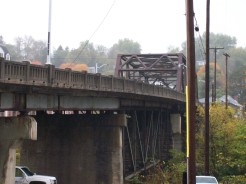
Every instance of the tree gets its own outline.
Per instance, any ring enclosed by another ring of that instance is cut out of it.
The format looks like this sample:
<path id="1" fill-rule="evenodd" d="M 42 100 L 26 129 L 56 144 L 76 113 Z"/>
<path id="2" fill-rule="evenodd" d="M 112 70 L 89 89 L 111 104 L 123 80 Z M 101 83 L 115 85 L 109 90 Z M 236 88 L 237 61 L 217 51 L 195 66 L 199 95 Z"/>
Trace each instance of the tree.
<path id="1" fill-rule="evenodd" d="M 26 36 L 23 38 L 21 38 L 17 40 L 21 42 L 20 43 L 22 46 L 22 50 L 23 56 L 25 60 L 32 60 L 36 59 L 34 57 L 34 52 L 32 52 L 32 48 L 34 43 L 34 39 L 30 36 Z"/>
<path id="2" fill-rule="evenodd" d="M 168 48 L 168 53 L 179 53 L 180 51 L 180 49 L 181 48 L 170 45 Z"/>
<path id="3" fill-rule="evenodd" d="M 107 52 L 107 48 L 101 45 L 94 46 L 94 44 L 87 41 L 83 41 L 85 42 L 81 42 L 79 47 L 75 49 L 70 50 L 67 46 L 64 50 L 62 46 L 59 46 L 54 52 L 54 56 L 52 60 L 52 64 L 56 65 L 58 67 L 69 64 L 69 63 L 73 65 L 74 64 L 77 66 L 81 64 L 86 64 L 89 68 L 92 67 L 100 66 L 104 65 L 108 65 L 108 61 L 106 53 Z M 101 68 L 100 69 L 100 73 L 106 73 L 106 71 L 107 71 L 105 67 Z"/>
<path id="4" fill-rule="evenodd" d="M 68 63 L 86 64 L 89 66 L 91 65 L 95 66 L 97 55 L 98 57 L 98 53 L 96 49 L 93 44 L 94 43 L 90 43 L 87 41 L 83 41 L 85 42 L 81 42 L 79 47 L 76 49 L 69 50 L 71 51 L 66 55 L 65 62 Z"/>
<path id="5" fill-rule="evenodd" d="M 140 54 L 141 52 L 141 47 L 139 43 L 138 42 L 134 42 L 134 41 L 127 38 L 123 39 L 121 39 L 109 49 L 108 56 L 110 58 L 112 58 L 116 59 L 117 55 L 120 54 Z"/>
<path id="6" fill-rule="evenodd" d="M 217 89 L 217 95 L 216 93 L 217 98 L 222 96 L 224 95 L 225 83 L 225 74 L 223 70 L 221 69 L 219 65 L 217 65 L 216 70 Z M 198 98 L 204 98 L 205 96 L 205 66 L 206 65 L 202 66 L 198 69 L 197 74 L 198 94 Z M 215 65 L 213 61 L 211 64 L 210 62 L 210 73 L 212 74 L 214 73 Z M 213 81 L 214 79 L 214 75 L 210 75 L 209 77 L 209 81 Z M 210 89 L 210 93 L 212 94 L 212 89 Z"/>
<path id="7" fill-rule="evenodd" d="M 60 45 L 55 51 L 54 49 L 52 60 L 51 60 L 53 65 L 56 65 L 54 66 L 59 67 L 61 64 L 66 63 L 66 58 L 69 53 L 70 52 L 68 47 L 67 46 L 64 50 L 63 47 Z"/>
<path id="8" fill-rule="evenodd" d="M 226 35 L 222 34 L 218 34 L 210 33 L 210 40 L 209 38 L 210 43 L 210 47 L 224 47 L 224 50 L 228 50 L 236 47 L 237 41 L 235 37 L 233 37 Z M 196 61 L 204 61 L 205 59 L 205 45 L 206 35 L 204 32 L 203 35 L 200 37 L 195 38 L 195 49 Z M 182 51 L 186 56 L 186 42 L 183 42 L 182 45 Z M 212 59 L 213 55 L 214 54 L 210 54 L 210 58 Z M 219 51 L 217 52 L 223 52 L 221 51 L 217 50 Z"/>
<path id="9" fill-rule="evenodd" d="M 236 46 L 237 42 L 236 38 L 227 35 L 210 33 L 210 47 L 223 47 L 224 49 L 217 50 L 216 57 L 217 55 L 216 72 L 216 92 L 217 98 L 223 96 L 225 93 L 225 58 L 223 54 L 226 51 L 230 56 L 228 63 L 228 94 L 233 97 L 237 98 L 241 104 L 244 104 L 246 96 L 245 81 L 241 79 L 243 79 L 245 75 L 246 67 L 246 48 L 237 48 Z M 195 49 L 196 61 L 205 61 L 205 50 L 204 45 L 205 37 L 205 33 L 200 37 L 195 38 Z M 201 69 L 202 71 L 204 66 L 197 66 L 197 71 L 199 71 L 198 78 L 199 99 L 200 98 L 204 97 L 204 73 L 201 74 Z M 214 77 L 214 62 L 214 51 L 210 49 L 210 81 L 212 85 Z M 182 51 L 185 55 L 186 47 L 186 41 L 182 45 L 183 51 Z M 211 84 L 210 87 L 211 90 Z"/>
<path id="10" fill-rule="evenodd" d="M 47 59 L 47 47 L 46 42 L 42 41 L 39 40 L 39 41 L 34 40 L 31 50 L 33 58 L 33 59 L 38 60 L 42 63 L 45 64 Z"/>
<path id="11" fill-rule="evenodd" d="M 20 37 L 15 38 L 15 45 L 7 44 L 6 45 L 9 51 L 11 56 L 11 60 L 21 61 L 26 60 L 35 61 L 39 61 L 44 64 L 46 62 L 47 50 L 46 43 L 42 41 L 38 41 L 34 40 L 31 36 L 25 36 L 24 38 Z"/>
<path id="12" fill-rule="evenodd" d="M 105 46 L 101 45 L 94 46 L 94 44 L 87 41 L 81 42 L 79 47 L 74 49 L 69 50 L 69 47 L 65 47 L 65 50 L 61 45 L 53 51 L 53 57 L 51 57 L 51 63 L 57 67 L 58 67 L 62 64 L 66 63 L 85 64 L 89 67 L 104 66 L 108 66 L 100 68 L 100 73 L 109 75 L 113 75 L 116 61 L 117 54 L 140 54 L 141 50 L 140 44 L 129 39 L 121 39 L 108 50 Z M 27 60 L 40 62 L 44 65 L 46 63 L 47 53 L 47 48 L 46 43 L 42 41 L 38 41 L 34 39 L 30 36 L 26 36 L 24 37 L 16 37 L 14 45 L 9 44 L 5 44 L 9 51 L 11 55 L 11 59 L 16 61 L 20 61 Z M 2 37 L 0 41 L 4 43 Z"/>
<path id="13" fill-rule="evenodd" d="M 241 176 L 246 172 L 245 161 L 246 150 L 245 147 L 246 123 L 246 119 L 240 119 L 235 117 L 235 110 L 231 108 L 225 109 L 224 104 L 220 104 L 216 103 L 210 107 L 210 133 L 209 137 L 210 147 L 210 174 L 217 176 L 221 180 L 231 175 Z M 198 108 L 199 114 L 197 118 L 197 131 L 196 135 L 197 143 L 197 156 L 198 174 L 202 174 L 203 171 L 204 155 L 204 108 L 200 106 Z"/>
<path id="14" fill-rule="evenodd" d="M 244 104 L 246 100 L 246 76 L 246 48 L 233 48 L 228 51 L 230 57 L 228 61 L 228 90 L 230 95 L 236 98 L 240 102 L 238 103 Z M 225 62 L 225 57 L 224 60 L 223 62 Z"/>
<path id="15" fill-rule="evenodd" d="M 4 36 L 0 35 L 0 44 L 4 44 L 3 37 Z"/>
<path id="16" fill-rule="evenodd" d="M 5 45 L 8 50 L 10 54 L 10 59 L 13 61 L 17 61 L 21 60 L 22 56 L 21 56 L 19 51 L 15 45 L 9 44 L 5 44 Z"/>
<path id="17" fill-rule="evenodd" d="M 60 68 L 64 69 L 69 68 L 74 71 L 84 72 L 82 71 L 87 72 L 88 72 L 88 68 L 86 64 L 82 64 L 68 63 L 64 63 L 60 65 Z"/>
<path id="18" fill-rule="evenodd" d="M 127 38 L 123 39 L 121 39 L 109 49 L 108 56 L 109 61 L 111 68 L 112 75 L 114 72 L 115 65 L 116 63 L 116 59 L 118 54 L 140 54 L 141 52 L 141 47 L 139 43 L 134 41 Z"/>

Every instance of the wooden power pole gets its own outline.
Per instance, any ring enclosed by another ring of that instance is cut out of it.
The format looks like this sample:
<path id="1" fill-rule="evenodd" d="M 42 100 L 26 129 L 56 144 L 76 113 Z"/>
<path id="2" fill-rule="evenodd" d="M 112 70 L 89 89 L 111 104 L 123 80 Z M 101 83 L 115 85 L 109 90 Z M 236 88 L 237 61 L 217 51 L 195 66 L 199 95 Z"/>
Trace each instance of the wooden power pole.
<path id="1" fill-rule="evenodd" d="M 210 31 L 209 27 L 210 23 L 210 0 L 207 0 L 206 15 L 206 56 L 205 75 L 205 154 L 204 167 L 205 175 L 209 175 L 209 37 Z"/>
<path id="2" fill-rule="evenodd" d="M 225 107 L 227 110 L 228 106 L 228 92 L 227 94 L 228 90 L 228 73 L 227 69 L 228 71 L 227 67 L 228 61 L 228 57 L 230 57 L 230 55 L 226 53 L 222 54 L 225 55 L 226 59 L 225 62 L 226 60 L 226 80 L 225 95 Z"/>
<path id="3" fill-rule="evenodd" d="M 210 48 L 208 49 L 213 49 L 214 51 L 214 60 L 215 58 L 214 63 L 214 92 L 212 98 L 212 102 L 216 102 L 216 95 L 217 97 L 216 92 L 216 72 L 217 68 L 216 70 L 217 66 L 217 59 L 216 55 L 217 57 L 216 53 L 217 55 L 217 50 L 220 49 L 225 49 L 222 47 L 213 47 L 215 48 Z"/>
<path id="4" fill-rule="evenodd" d="M 195 50 L 194 29 L 194 17 L 193 4 L 193 0 L 186 0 L 186 12 L 187 34 L 187 59 L 188 81 L 188 99 L 187 97 L 188 102 L 186 102 L 188 107 L 188 125 L 189 133 L 188 131 L 189 141 L 188 148 L 186 149 L 189 149 L 188 164 L 187 163 L 188 170 L 187 168 L 188 175 L 187 179 L 189 184 L 195 184 L 196 182 L 196 172 L 195 151 L 195 129 L 196 123 L 195 125 L 196 105 L 196 89 L 195 80 L 196 76 L 195 69 Z"/>

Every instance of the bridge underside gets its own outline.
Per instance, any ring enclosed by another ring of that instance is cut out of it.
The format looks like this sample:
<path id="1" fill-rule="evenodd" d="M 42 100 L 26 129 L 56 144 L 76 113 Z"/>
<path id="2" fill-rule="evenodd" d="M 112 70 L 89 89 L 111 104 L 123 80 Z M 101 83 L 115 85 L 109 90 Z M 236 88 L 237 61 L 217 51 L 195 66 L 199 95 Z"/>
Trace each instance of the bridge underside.
<path id="1" fill-rule="evenodd" d="M 162 108 L 171 109 L 177 112 L 184 112 L 185 110 L 184 102 L 177 101 L 176 99 L 164 99 L 153 97 L 144 96 L 140 96 L 137 98 L 130 98 L 135 95 L 129 94 L 123 94 L 125 95 L 117 94 L 112 94 L 108 96 L 100 96 L 100 94 L 93 92 L 87 92 L 91 95 L 83 96 L 75 96 L 73 92 L 69 93 L 68 94 L 60 90 L 60 94 L 48 94 L 42 93 L 41 95 L 38 87 L 37 92 L 32 88 L 32 93 L 22 93 L 17 91 L 9 93 L 10 92 L 0 92 L 0 110 L 14 111 L 18 110 L 27 113 L 31 111 L 69 111 L 106 110 L 114 110 L 147 109 L 157 109 Z M 167 96 L 176 98 L 176 94 L 175 96 L 171 91 Z"/>
<path id="2" fill-rule="evenodd" d="M 21 156 L 21 165 L 27 165 L 37 172 L 57 176 L 59 183 L 80 183 L 80 181 L 87 181 L 87 183 L 96 183 L 100 182 L 113 183 L 121 183 L 123 178 L 128 179 L 135 173 L 141 170 L 145 169 L 159 161 L 167 160 L 171 157 L 169 151 L 173 149 L 182 150 L 183 146 L 181 128 L 178 132 L 180 138 L 174 139 L 174 131 L 173 127 L 179 124 L 184 123 L 182 118 L 178 121 L 172 121 L 172 112 L 165 109 L 153 111 L 148 110 L 124 111 L 119 112 L 113 111 L 87 111 L 87 114 L 72 114 L 68 115 L 62 114 L 57 114 L 49 115 L 41 112 L 34 116 L 38 124 L 38 141 L 25 141 L 22 147 Z M 116 118 L 115 117 L 126 117 L 125 123 L 122 118 Z M 111 177 L 117 179 L 112 182 Z M 63 168 L 57 167 L 62 164 Z"/>

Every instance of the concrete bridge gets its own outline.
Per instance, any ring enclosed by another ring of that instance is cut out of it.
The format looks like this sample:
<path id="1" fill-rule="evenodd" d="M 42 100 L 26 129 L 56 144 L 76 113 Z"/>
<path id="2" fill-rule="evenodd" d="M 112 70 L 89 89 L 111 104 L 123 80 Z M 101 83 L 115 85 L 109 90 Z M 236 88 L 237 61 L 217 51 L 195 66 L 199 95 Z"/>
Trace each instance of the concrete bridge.
<path id="1" fill-rule="evenodd" d="M 59 183 L 63 184 L 68 183 L 123 183 L 124 179 L 156 162 L 169 159 L 169 149 L 183 150 L 185 125 L 185 97 L 184 90 L 186 73 L 184 69 L 185 59 L 182 54 L 161 54 L 157 55 L 119 55 L 116 66 L 116 76 L 108 76 L 72 71 L 68 69 L 59 69 L 51 65 L 33 65 L 28 62 L 0 61 L 0 108 L 2 116 L 0 120 L 0 183 L 14 183 L 15 148 L 19 148 L 21 153 L 21 165 L 26 165 L 38 173 L 56 176 Z M 11 113 L 11 117 L 6 117 L 7 113 Z"/>

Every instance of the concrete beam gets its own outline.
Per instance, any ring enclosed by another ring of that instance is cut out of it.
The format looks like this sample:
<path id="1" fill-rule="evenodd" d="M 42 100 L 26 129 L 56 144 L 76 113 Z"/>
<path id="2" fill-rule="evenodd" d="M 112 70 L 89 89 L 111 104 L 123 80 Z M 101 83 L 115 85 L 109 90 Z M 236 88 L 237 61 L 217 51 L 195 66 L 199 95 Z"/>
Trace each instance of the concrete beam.
<path id="1" fill-rule="evenodd" d="M 3 184 L 9 184 L 14 183 L 15 174 L 16 156 L 16 148 L 18 148 L 22 142 L 23 139 L 26 139 L 37 140 L 37 124 L 34 118 L 26 116 L 27 117 L 0 117 L 0 183 Z"/>

